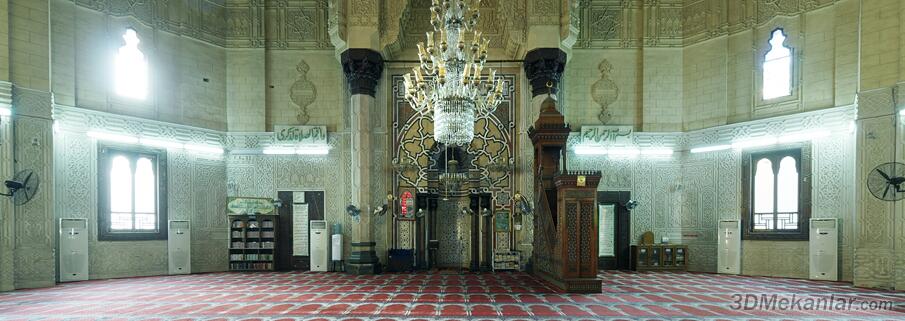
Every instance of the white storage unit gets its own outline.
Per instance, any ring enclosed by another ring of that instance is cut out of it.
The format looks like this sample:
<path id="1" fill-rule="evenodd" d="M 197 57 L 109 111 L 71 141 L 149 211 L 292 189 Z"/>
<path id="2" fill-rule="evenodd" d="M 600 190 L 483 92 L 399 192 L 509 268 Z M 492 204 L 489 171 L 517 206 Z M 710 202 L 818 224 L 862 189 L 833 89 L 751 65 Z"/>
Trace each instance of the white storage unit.
<path id="1" fill-rule="evenodd" d="M 836 281 L 839 279 L 838 260 L 839 220 L 834 218 L 811 218 L 810 223 L 809 250 L 809 274 L 811 279 Z"/>
<path id="2" fill-rule="evenodd" d="M 168 256 L 169 274 L 187 274 L 191 273 L 191 235 L 190 222 L 186 220 L 170 220 L 168 226 Z"/>
<path id="3" fill-rule="evenodd" d="M 331 261 L 342 261 L 343 236 L 342 234 L 332 234 Z"/>
<path id="4" fill-rule="evenodd" d="M 88 220 L 79 218 L 62 218 L 60 221 L 59 239 L 60 247 L 60 282 L 80 281 L 88 279 L 89 260 L 88 257 Z"/>
<path id="5" fill-rule="evenodd" d="M 321 271 L 325 272 L 329 270 L 330 257 L 329 252 L 331 237 L 329 233 L 329 228 L 326 221 L 322 220 L 312 220 L 309 222 L 310 226 L 310 271 Z"/>
<path id="6" fill-rule="evenodd" d="M 741 242 L 740 220 L 720 220 L 718 227 L 718 273 L 731 274 L 740 274 Z"/>

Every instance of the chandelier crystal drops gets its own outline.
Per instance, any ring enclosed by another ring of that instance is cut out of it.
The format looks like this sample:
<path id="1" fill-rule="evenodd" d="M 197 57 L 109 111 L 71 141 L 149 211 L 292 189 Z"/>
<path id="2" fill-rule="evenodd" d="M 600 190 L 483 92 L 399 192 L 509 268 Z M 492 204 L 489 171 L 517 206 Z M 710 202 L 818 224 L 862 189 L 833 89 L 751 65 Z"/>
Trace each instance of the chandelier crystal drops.
<path id="1" fill-rule="evenodd" d="M 503 90 L 503 79 L 496 76 L 496 71 L 491 69 L 487 78 L 482 75 L 487 56 L 488 40 L 481 37 L 481 32 L 475 29 L 479 16 L 479 9 L 469 9 L 471 3 L 479 7 L 481 1 L 459 0 L 432 0 L 431 13 L 431 21 L 434 31 L 426 34 L 426 42 L 421 42 L 417 45 L 420 65 L 404 76 L 405 96 L 413 109 L 422 114 L 433 113 L 435 140 L 450 146 L 462 146 L 470 143 L 474 136 L 474 125 L 477 115 L 493 112 L 500 101 Z M 466 40 L 466 35 L 470 36 L 470 41 Z"/>

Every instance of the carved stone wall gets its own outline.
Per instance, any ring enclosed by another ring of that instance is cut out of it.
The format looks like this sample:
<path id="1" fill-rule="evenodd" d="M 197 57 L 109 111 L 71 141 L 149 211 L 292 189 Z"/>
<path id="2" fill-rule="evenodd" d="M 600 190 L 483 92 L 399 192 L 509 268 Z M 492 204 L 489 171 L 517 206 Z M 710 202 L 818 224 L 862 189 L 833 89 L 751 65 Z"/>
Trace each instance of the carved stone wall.
<path id="1" fill-rule="evenodd" d="M 581 20 L 579 38 L 572 48 L 624 48 L 651 47 L 682 47 L 683 31 L 683 0 L 667 0 L 649 1 L 631 0 L 627 1 L 615 0 L 585 0 L 580 2 L 578 13 Z"/>
<path id="2" fill-rule="evenodd" d="M 608 107 L 609 117 L 604 117 L 605 123 L 616 125 L 633 125 L 640 131 L 687 131 L 793 113 L 847 105 L 854 102 L 858 73 L 858 1 L 840 1 L 668 0 L 648 1 L 586 0 L 579 2 L 580 33 L 571 51 L 564 78 L 564 113 L 571 124 L 601 125 L 599 103 L 594 100 L 594 83 L 608 77 L 620 90 Z M 793 97 L 779 102 L 757 100 L 761 82 L 759 71 L 769 34 L 776 28 L 783 28 L 788 34 L 788 45 L 794 49 Z M 596 68 L 605 59 L 614 67 L 604 78 Z"/>
<path id="3" fill-rule="evenodd" d="M 95 140 L 85 135 L 86 129 L 103 128 L 108 131 L 205 143 L 220 142 L 220 135 L 213 132 L 137 119 L 127 119 L 115 115 L 93 112 L 71 107 L 56 106 L 55 115 L 59 129 L 54 136 L 55 156 L 55 185 L 46 185 L 56 193 L 55 208 L 56 218 L 87 218 L 89 222 L 89 277 L 93 279 L 167 274 L 167 241 L 97 242 L 97 145 Z M 224 157 L 203 155 L 172 149 L 168 151 L 168 185 L 167 189 L 168 218 L 172 220 L 186 219 L 192 221 L 192 272 L 209 272 L 224 271 L 227 267 L 227 221 L 225 217 L 227 171 Z"/>
<path id="4" fill-rule="evenodd" d="M 203 0 L 181 1 L 159 0 L 68 0 L 79 6 L 101 12 L 114 17 L 132 17 L 147 26 L 176 35 L 189 37 L 222 47 L 241 48 L 253 48 L 264 47 L 278 49 L 331 49 L 327 28 L 327 0 L 231 0 L 227 1 Z"/>
<path id="5" fill-rule="evenodd" d="M 878 165 L 894 161 L 902 162 L 903 154 L 901 149 L 903 124 L 896 112 L 898 108 L 895 93 L 905 86 L 900 84 L 897 88 L 883 88 L 860 92 L 859 97 L 859 107 L 857 127 L 857 156 L 859 187 L 857 191 L 858 197 L 855 248 L 854 258 L 855 268 L 854 283 L 859 286 L 901 289 L 905 283 L 905 276 L 900 265 L 905 259 L 905 250 L 898 246 L 905 244 L 905 238 L 900 228 L 904 223 L 901 215 L 902 207 L 896 202 L 888 202 L 880 200 L 873 196 L 865 184 L 860 182 L 866 181 L 869 174 Z"/>
<path id="6" fill-rule="evenodd" d="M 226 50 L 219 44 L 197 39 L 213 33 L 225 32 L 222 13 L 212 1 L 78 1 L 53 0 L 51 4 L 50 22 L 51 44 L 51 86 L 56 103 L 125 115 L 224 131 L 227 126 L 227 85 Z M 123 35 L 127 28 L 134 28 L 139 39 L 138 45 L 148 65 L 148 96 L 144 99 L 130 99 L 117 95 L 114 89 L 115 55 L 124 44 Z"/>
<path id="7" fill-rule="evenodd" d="M 715 272 L 717 247 L 716 232 L 717 222 L 721 219 L 740 218 L 741 152 L 731 151 L 697 154 L 677 153 L 671 158 L 614 159 L 600 156 L 569 155 L 569 169 L 601 170 L 604 174 L 599 187 L 600 191 L 630 191 L 640 205 L 631 212 L 631 240 L 636 244 L 642 232 L 653 231 L 657 239 L 665 235 L 671 242 L 689 245 L 689 270 Z M 683 151 L 693 146 L 727 143 L 735 139 L 763 134 L 780 135 L 785 133 L 816 128 L 834 128 L 837 135 L 812 142 L 813 217 L 841 218 L 843 227 L 841 246 L 843 280 L 852 280 L 854 208 L 854 135 L 847 129 L 854 116 L 854 107 L 842 107 L 834 109 L 731 125 L 684 133 L 634 133 L 634 144 L 645 147 L 658 147 L 669 146 Z M 742 274 L 807 278 L 808 260 L 807 242 L 781 242 L 743 241 Z M 570 146 L 580 145 L 580 138 L 570 138 Z"/>
<path id="8" fill-rule="evenodd" d="M 14 137 L 11 141 L 14 159 L 13 172 L 24 170 L 32 170 L 40 179 L 39 183 L 44 188 L 39 190 L 32 200 L 13 209 L 12 225 L 14 238 L 13 265 L 14 288 L 46 287 L 54 284 L 55 270 L 54 244 L 55 240 L 53 213 L 52 209 L 54 200 L 52 190 L 48 187 L 53 185 L 55 177 L 51 171 L 53 167 L 53 151 L 51 109 L 52 94 L 47 92 L 18 87 L 13 87 L 12 96 L 12 105 L 17 114 L 12 132 Z"/>
<path id="9" fill-rule="evenodd" d="M 329 132 L 344 130 L 343 122 L 344 112 L 347 100 L 342 67 L 331 51 L 282 50 L 267 53 L 266 73 L 264 81 L 267 85 L 264 94 L 266 98 L 265 127 L 253 131 L 256 132 L 272 130 L 274 125 L 298 125 L 302 124 L 327 126 Z M 300 68 L 305 64 L 308 68 Z"/>
<path id="10" fill-rule="evenodd" d="M 477 28 L 482 31 L 484 38 L 490 40 L 491 56 L 497 57 L 501 56 L 509 58 L 519 59 L 523 57 L 526 49 L 523 45 L 527 38 L 526 5 L 526 0 L 486 0 L 482 2 L 480 10 L 481 14 Z M 430 23 L 430 0 L 410 0 L 406 13 L 400 18 L 401 30 L 401 35 L 397 42 L 389 45 L 394 48 L 401 48 L 406 50 L 405 54 L 415 55 L 416 43 L 425 41 L 425 33 L 432 30 Z"/>
<path id="11" fill-rule="evenodd" d="M 7 199 L 0 199 L 0 291 L 8 291 L 15 288 L 14 279 L 14 264 L 15 216 L 13 210 L 13 204 Z M 12 121 L 10 117 L 0 117 L 0 177 L 10 177 L 14 174 L 13 170 L 13 148 Z M 10 108 L 12 105 L 12 84 L 4 81 L 0 81 L 0 108 Z"/>
<path id="12" fill-rule="evenodd" d="M 682 78 L 684 130 L 691 130 L 799 112 L 854 104 L 857 87 L 858 47 L 853 45 L 859 42 L 859 25 L 851 18 L 859 15 L 858 1 L 744 1 L 697 0 L 685 2 L 685 41 L 683 49 Z M 761 68 L 771 32 L 781 27 L 788 37 L 784 43 L 792 49 L 792 96 L 766 101 L 761 99 L 762 72 Z"/>
<path id="13" fill-rule="evenodd" d="M 685 44 L 691 44 L 748 29 L 765 23 L 778 16 L 795 16 L 832 5 L 839 0 L 805 0 L 783 1 L 735 0 L 684 0 L 682 19 L 683 35 Z"/>
<path id="14" fill-rule="evenodd" d="M 330 155 L 316 156 L 280 155 L 229 155 L 226 160 L 226 188 L 228 196 L 261 197 L 275 198 L 278 191 L 292 191 L 317 190 L 325 192 L 325 218 L 329 224 L 341 223 L 346 240 L 351 240 L 352 230 L 355 225 L 346 213 L 345 208 L 350 202 L 349 180 L 350 176 L 349 137 L 347 133 L 332 133 L 327 137 L 330 148 Z M 259 148 L 268 144 L 272 138 L 272 134 L 260 133 L 258 134 L 228 134 L 227 139 L 227 146 L 234 149 Z M 350 253 L 349 242 L 347 241 L 344 248 L 344 256 Z"/>

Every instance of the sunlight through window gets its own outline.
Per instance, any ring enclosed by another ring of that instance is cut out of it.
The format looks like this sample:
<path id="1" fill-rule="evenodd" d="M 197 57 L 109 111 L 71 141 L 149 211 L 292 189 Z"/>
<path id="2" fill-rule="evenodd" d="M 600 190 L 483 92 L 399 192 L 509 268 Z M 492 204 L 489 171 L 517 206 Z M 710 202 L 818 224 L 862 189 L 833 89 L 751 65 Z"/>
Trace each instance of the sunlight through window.
<path id="1" fill-rule="evenodd" d="M 791 79 L 792 61 L 791 50 L 784 45 L 786 37 L 783 33 L 783 29 L 776 29 L 773 33 L 769 41 L 771 48 L 766 54 L 763 64 L 763 83 L 762 87 L 764 100 L 787 96 L 791 95 Z"/>
<path id="2" fill-rule="evenodd" d="M 125 97 L 137 99 L 143 99 L 147 96 L 148 70 L 147 62 L 144 55 L 138 47 L 140 41 L 135 30 L 130 28 L 125 31 L 123 37 L 125 45 L 119 48 L 115 61 L 115 88 L 118 95 Z"/>
<path id="3" fill-rule="evenodd" d="M 129 230 L 133 229 L 132 211 L 132 173 L 130 161 L 125 156 L 117 156 L 113 159 L 110 174 L 110 198 L 111 220 L 110 228 L 113 230 Z"/>
<path id="4" fill-rule="evenodd" d="M 773 216 L 775 207 L 774 198 L 774 191 L 775 185 L 773 167 L 772 162 L 768 159 L 764 158 L 759 160 L 755 169 L 754 190 L 754 203 L 755 225 L 754 229 L 773 229 Z"/>

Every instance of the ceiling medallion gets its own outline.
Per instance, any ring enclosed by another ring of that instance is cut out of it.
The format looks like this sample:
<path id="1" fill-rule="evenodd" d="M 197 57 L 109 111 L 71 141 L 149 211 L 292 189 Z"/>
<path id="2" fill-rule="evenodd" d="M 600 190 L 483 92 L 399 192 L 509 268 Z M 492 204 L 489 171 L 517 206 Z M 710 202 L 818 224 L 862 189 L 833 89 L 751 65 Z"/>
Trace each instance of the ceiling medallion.
<path id="1" fill-rule="evenodd" d="M 496 71 L 491 69 L 488 78 L 482 75 L 487 56 L 488 40 L 481 37 L 481 32 L 475 29 L 479 16 L 479 9 L 469 9 L 470 6 L 479 7 L 481 1 L 463 0 L 432 0 L 431 13 L 431 21 L 434 31 L 426 33 L 427 41 L 418 43 L 418 52 L 420 65 L 404 76 L 406 99 L 414 110 L 422 114 L 433 113 L 435 141 L 453 146 L 462 146 L 470 143 L 474 137 L 474 123 L 478 115 L 493 112 L 500 101 L 503 89 L 503 78 L 496 76 Z M 469 45 L 465 39 L 468 34 L 471 40 Z"/>

